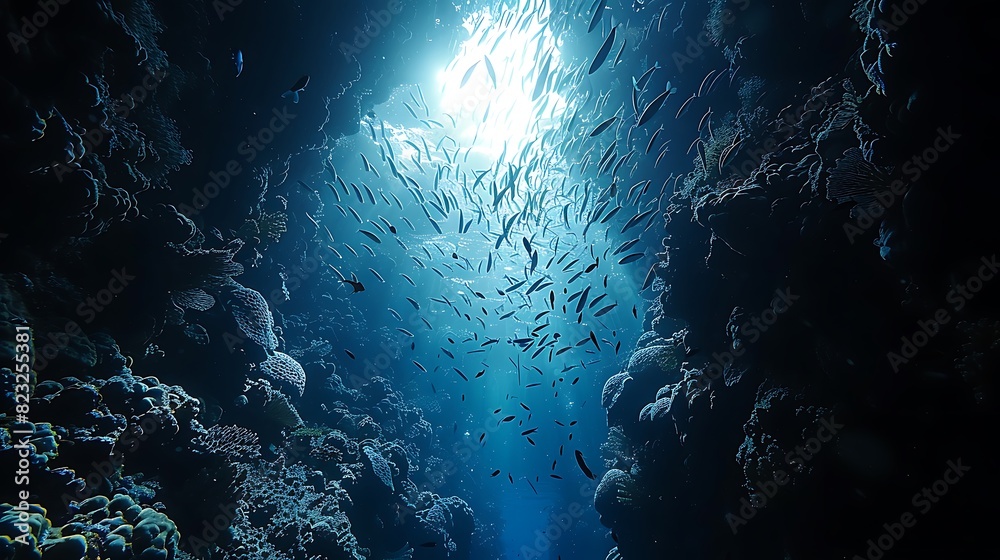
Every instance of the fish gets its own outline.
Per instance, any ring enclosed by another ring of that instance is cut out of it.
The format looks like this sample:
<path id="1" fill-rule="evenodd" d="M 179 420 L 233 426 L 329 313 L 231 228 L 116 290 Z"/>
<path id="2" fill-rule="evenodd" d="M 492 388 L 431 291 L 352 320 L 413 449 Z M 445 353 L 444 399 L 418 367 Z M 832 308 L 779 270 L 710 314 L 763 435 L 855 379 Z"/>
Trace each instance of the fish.
<path id="1" fill-rule="evenodd" d="M 588 467 L 580 450 L 575 450 L 575 457 L 579 467 L 586 477 L 592 480 L 596 480 L 596 477 L 589 467 Z"/>
<path id="2" fill-rule="evenodd" d="M 657 210 L 655 207 L 651 209 L 638 215 L 633 216 L 622 228 L 620 233 L 624 233 L 633 227 L 639 224 L 644 219 Z"/>
<path id="3" fill-rule="evenodd" d="M 602 16 L 608 0 L 596 0 L 592 8 L 592 14 L 590 23 L 588 29 L 588 33 L 593 31 L 596 27 Z"/>
<path id="4" fill-rule="evenodd" d="M 643 111 L 637 122 L 636 127 L 640 127 L 651 119 L 659 110 L 670 93 L 669 89 L 660 94 L 649 103 Z"/>
<path id="5" fill-rule="evenodd" d="M 648 143 L 645 150 L 645 154 L 648 154 L 651 150 L 659 134 L 663 129 L 662 125 L 659 129 L 652 134 Z"/>
<path id="6" fill-rule="evenodd" d="M 423 372 L 426 374 L 427 370 L 423 365 L 418 362 L 414 360 L 411 360 L 414 365 Z"/>
<path id="7" fill-rule="evenodd" d="M 310 75 L 303 75 L 300 79 L 293 84 L 293 86 L 283 93 L 281 97 L 284 98 L 291 98 L 293 103 L 298 103 L 300 98 L 299 94 L 306 88 L 310 80 Z"/>
<path id="8" fill-rule="evenodd" d="M 480 61 L 478 60 L 470 66 L 463 76 L 460 84 L 460 88 L 464 88 L 473 74 Z"/>
<path id="9" fill-rule="evenodd" d="M 617 302 L 604 307 L 594 313 L 593 317 L 599 317 L 609 312 L 617 306 Z"/>
<path id="10" fill-rule="evenodd" d="M 232 54 L 232 58 L 236 69 L 236 77 L 240 76 L 243 70 L 244 64 L 243 54 L 240 49 L 236 49 Z"/>
<path id="11" fill-rule="evenodd" d="M 353 360 L 357 358 L 356 357 L 354 353 L 349 350 L 345 349 L 345 353 Z"/>
<path id="12" fill-rule="evenodd" d="M 368 269 L 380 282 L 384 283 L 385 281 L 383 277 L 376 271 L 372 268 L 368 268 Z"/>
<path id="13" fill-rule="evenodd" d="M 359 232 L 363 234 L 370 239 L 375 242 L 379 244 L 381 244 L 381 240 L 378 236 L 373 233 L 363 229 L 360 229 Z"/>
<path id="14" fill-rule="evenodd" d="M 418 119 L 419 121 L 419 118 L 414 110 L 409 104 L 404 101 L 405 102 L 402 102 L 403 105 L 411 115 L 414 119 Z"/>
<path id="15" fill-rule="evenodd" d="M 343 283 L 349 284 L 353 289 L 352 293 L 356 293 L 365 291 L 365 286 L 359 281 L 344 279 L 340 281 Z"/>
<path id="16" fill-rule="evenodd" d="M 692 94 L 680 107 L 675 115 L 675 119 L 678 119 L 685 114 L 689 105 L 697 96 L 696 94 Z"/>
<path id="17" fill-rule="evenodd" d="M 616 116 L 614 116 L 599 124 L 590 134 L 589 137 L 594 137 L 599 135 L 606 130 L 616 122 L 620 119 Z"/>
<path id="18" fill-rule="evenodd" d="M 633 262 L 642 258 L 646 254 L 642 252 L 637 252 L 639 253 L 634 253 L 627 255 L 623 257 L 619 260 L 619 264 L 624 265 Z"/>
<path id="19" fill-rule="evenodd" d="M 489 56 L 484 55 L 484 62 L 488 73 L 495 89 L 497 86 L 497 81 L 495 71 L 493 66 L 491 62 L 488 57 Z"/>
<path id="20" fill-rule="evenodd" d="M 612 68 L 615 68 L 620 62 L 627 43 L 627 38 L 624 38 L 621 46 L 612 64 Z"/>
<path id="21" fill-rule="evenodd" d="M 633 78 L 633 86 L 635 90 L 639 91 L 643 91 L 653 72 L 661 67 L 658 61 L 656 61 L 653 66 L 648 69 L 637 79 Z M 670 89 L 669 87 L 666 89 Z"/>
<path id="22" fill-rule="evenodd" d="M 599 352 L 600 350 L 600 346 L 597 340 L 595 333 L 592 331 L 590 331 L 589 336 L 590 342 L 591 340 Z"/>
<path id="23" fill-rule="evenodd" d="M 613 46 L 616 34 L 617 26 L 612 28 L 610 32 L 592 62 L 588 72 L 588 75 L 592 74 L 597 71 L 606 60 Z"/>

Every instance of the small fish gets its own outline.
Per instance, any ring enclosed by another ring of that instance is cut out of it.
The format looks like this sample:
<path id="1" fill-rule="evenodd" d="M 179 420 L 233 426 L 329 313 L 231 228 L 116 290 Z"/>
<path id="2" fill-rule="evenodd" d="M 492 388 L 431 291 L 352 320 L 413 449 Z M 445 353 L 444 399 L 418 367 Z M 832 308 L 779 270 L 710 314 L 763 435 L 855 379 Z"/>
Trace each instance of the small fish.
<path id="1" fill-rule="evenodd" d="M 592 331 L 590 331 L 589 336 L 590 342 L 591 340 L 599 352 L 600 350 L 600 346 L 597 340 L 595 333 Z"/>
<path id="2" fill-rule="evenodd" d="M 592 74 L 597 71 L 606 60 L 613 46 L 616 34 L 617 27 L 613 27 L 597 54 L 594 58 L 589 69 L 588 74 Z"/>
<path id="3" fill-rule="evenodd" d="M 588 29 L 588 33 L 593 31 L 601 20 L 607 1 L 608 0 L 596 0 L 592 8 L 592 14 L 590 23 Z"/>
<path id="4" fill-rule="evenodd" d="M 232 54 L 233 62 L 236 68 L 236 77 L 240 76 L 243 70 L 244 65 L 243 54 L 240 49 L 236 49 Z"/>
<path id="5" fill-rule="evenodd" d="M 365 291 L 365 286 L 359 281 L 358 281 L 344 279 L 340 282 L 351 285 L 352 289 L 353 289 L 352 293 L 356 293 Z"/>
<path id="6" fill-rule="evenodd" d="M 281 98 L 291 98 L 293 103 L 299 103 L 299 93 L 303 91 L 307 86 L 310 80 L 310 75 L 304 75 L 288 90 L 282 94 Z"/>
<path id="7" fill-rule="evenodd" d="M 580 450 L 575 450 L 575 455 L 578 465 L 585 476 L 592 480 L 596 479 L 596 477 L 589 467 L 588 467 Z"/>
<path id="8" fill-rule="evenodd" d="M 373 233 L 363 229 L 360 229 L 359 232 L 363 234 L 370 239 L 375 242 L 379 244 L 381 244 L 381 240 L 378 236 Z"/>
<path id="9" fill-rule="evenodd" d="M 623 257 L 619 260 L 619 264 L 627 264 L 633 262 L 642 258 L 646 254 L 639 252 L 641 253 L 634 253 L 627 255 Z"/>
<path id="10" fill-rule="evenodd" d="M 637 122 L 636 127 L 640 127 L 651 119 L 659 110 L 670 93 L 671 90 L 666 90 L 660 94 L 649 103 L 643 111 Z"/>
<path id="11" fill-rule="evenodd" d="M 488 57 L 484 55 L 484 62 L 488 73 L 495 89 L 497 86 L 497 81 L 495 71 L 493 66 L 491 62 Z"/>
<path id="12" fill-rule="evenodd" d="M 609 312 L 617 306 L 617 303 L 615 303 L 602 308 L 593 314 L 594 317 L 599 317 Z"/>
<path id="13" fill-rule="evenodd" d="M 501 472 L 499 469 L 494 471 L 493 472 L 493 473 L 489 476 L 494 477 L 498 476 Z"/>
<path id="14" fill-rule="evenodd" d="M 345 352 L 352 360 L 357 358 L 356 357 L 350 350 L 349 350 L 345 349 Z"/>
<path id="15" fill-rule="evenodd" d="M 696 94 L 692 94 L 680 107 L 675 115 L 675 119 L 678 119 L 685 114 L 689 105 L 697 96 Z"/>
<path id="16" fill-rule="evenodd" d="M 460 84 L 460 88 L 464 88 L 473 74 L 475 70 L 479 63 L 478 59 L 465 73 L 462 79 Z"/>
<path id="17" fill-rule="evenodd" d="M 606 120 L 601 123 L 590 133 L 589 137 L 593 137 L 598 136 L 618 121 L 618 117 L 614 116 Z"/>

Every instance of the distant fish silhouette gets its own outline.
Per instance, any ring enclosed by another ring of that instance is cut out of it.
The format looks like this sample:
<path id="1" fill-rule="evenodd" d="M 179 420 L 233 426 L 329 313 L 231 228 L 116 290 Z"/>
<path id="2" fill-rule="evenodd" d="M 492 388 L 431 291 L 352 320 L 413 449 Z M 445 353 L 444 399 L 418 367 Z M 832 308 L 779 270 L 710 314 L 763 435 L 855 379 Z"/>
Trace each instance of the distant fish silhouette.
<path id="1" fill-rule="evenodd" d="M 282 98 L 287 98 L 291 97 L 293 103 L 299 103 L 299 93 L 303 91 L 307 86 L 310 80 L 310 75 L 304 75 L 287 91 L 282 94 Z"/>
<path id="2" fill-rule="evenodd" d="M 340 281 L 350 285 L 353 289 L 352 293 L 356 293 L 365 291 L 364 285 L 359 281 L 344 279 Z"/>
<path id="3" fill-rule="evenodd" d="M 233 52 L 232 56 L 236 69 L 236 76 L 239 77 L 243 70 L 244 62 L 243 58 L 243 54 L 241 50 L 238 49 Z"/>

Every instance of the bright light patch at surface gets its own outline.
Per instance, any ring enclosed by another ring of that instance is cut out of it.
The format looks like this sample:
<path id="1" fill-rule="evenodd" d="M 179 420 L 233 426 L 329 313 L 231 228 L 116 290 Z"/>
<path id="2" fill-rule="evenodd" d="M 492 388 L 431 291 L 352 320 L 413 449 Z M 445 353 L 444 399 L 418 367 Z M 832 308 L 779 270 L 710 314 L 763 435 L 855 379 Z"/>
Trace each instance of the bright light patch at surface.
<path id="1" fill-rule="evenodd" d="M 519 153 L 544 132 L 557 126 L 566 110 L 566 100 L 550 87 L 560 63 L 560 53 L 557 42 L 547 25 L 550 9 L 546 1 L 538 10 L 528 10 L 526 0 L 522 0 L 521 4 L 496 16 L 487 7 L 467 17 L 464 26 L 470 36 L 460 45 L 457 55 L 437 76 L 437 84 L 440 89 L 440 110 L 456 120 L 459 144 L 476 146 L 473 151 L 496 159 L 503 153 L 505 146 L 508 154 Z M 532 100 L 537 85 L 541 94 Z M 523 18 L 510 15 L 530 12 Z M 491 64 L 494 72 L 492 77 L 487 62 Z M 551 71 L 544 74 L 546 65 Z"/>

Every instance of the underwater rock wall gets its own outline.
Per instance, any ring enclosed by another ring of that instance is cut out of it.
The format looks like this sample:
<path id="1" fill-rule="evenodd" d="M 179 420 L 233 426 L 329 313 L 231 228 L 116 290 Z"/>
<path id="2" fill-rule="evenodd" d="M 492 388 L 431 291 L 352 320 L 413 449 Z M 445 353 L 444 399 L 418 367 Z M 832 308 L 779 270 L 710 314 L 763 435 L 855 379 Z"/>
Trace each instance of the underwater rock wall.
<path id="1" fill-rule="evenodd" d="M 594 502 L 617 545 L 607 558 L 643 558 L 655 553 L 680 558 L 879 558 L 890 548 L 896 557 L 969 554 L 989 536 L 985 513 L 999 494 L 990 472 L 997 464 L 985 442 L 996 419 L 995 382 L 987 373 L 997 367 L 996 285 L 998 234 L 983 209 L 996 207 L 997 193 L 976 178 L 993 175 L 980 153 L 992 130 L 971 109 L 986 101 L 974 55 L 987 31 L 970 31 L 967 11 L 938 2 L 753 3 L 724 23 L 720 12 L 686 15 L 691 22 L 704 14 L 706 28 L 745 80 L 738 93 L 743 106 L 729 128 L 702 135 L 694 160 L 666 215 L 666 235 L 651 285 L 655 297 L 629 368 L 606 382 L 603 399 L 611 432 L 604 453 L 608 468 Z M 840 58 L 822 40 L 838 32 L 855 36 L 857 50 Z M 792 84 L 779 75 L 794 75 L 805 63 L 817 81 Z"/>
<path id="2" fill-rule="evenodd" d="M 4 172 L 4 199 L 0 211 L 0 470 L 21 475 L 21 484 L 0 483 L 0 557 L 13 559 L 156 558 L 410 558 L 450 558 L 470 558 L 475 521 L 462 498 L 442 496 L 413 481 L 422 468 L 441 459 L 421 454 L 433 449 L 430 424 L 382 376 L 345 384 L 330 357 L 332 326 L 326 318 L 341 315 L 330 300 L 313 307 L 317 315 L 282 314 L 276 309 L 294 289 L 275 273 L 279 253 L 290 269 L 309 260 L 307 248 L 281 238 L 291 228 L 301 228 L 267 174 L 247 174 L 237 180 L 251 203 L 245 212 L 230 213 L 233 233 L 226 241 L 215 227 L 202 229 L 204 214 L 180 212 L 193 201 L 181 185 L 202 184 L 209 168 L 231 156 L 215 149 L 193 128 L 200 118 L 223 127 L 243 117 L 225 108 L 226 84 L 215 83 L 211 59 L 231 39 L 226 17 L 275 20 L 294 16 L 282 7 L 231 3 L 100 0 L 92 2 L 48 2 L 56 13 L 45 12 L 37 2 L 5 2 L 0 16 L 10 48 L 0 48 L 0 103 L 6 116 L 0 127 L 0 167 Z M 325 122 L 332 136 L 356 127 L 362 107 L 395 86 L 360 74 L 335 50 L 323 53 L 334 70 L 326 77 L 344 83 L 337 104 L 357 107 Z M 342 14 L 347 29 L 364 20 L 365 9 L 358 4 Z M 374 47 L 360 57 L 367 64 L 381 57 Z M 18 368 L 26 354 L 34 358 L 30 368 Z"/>

